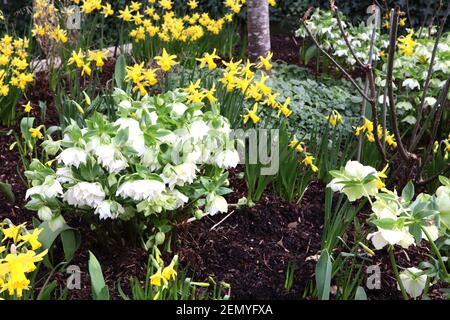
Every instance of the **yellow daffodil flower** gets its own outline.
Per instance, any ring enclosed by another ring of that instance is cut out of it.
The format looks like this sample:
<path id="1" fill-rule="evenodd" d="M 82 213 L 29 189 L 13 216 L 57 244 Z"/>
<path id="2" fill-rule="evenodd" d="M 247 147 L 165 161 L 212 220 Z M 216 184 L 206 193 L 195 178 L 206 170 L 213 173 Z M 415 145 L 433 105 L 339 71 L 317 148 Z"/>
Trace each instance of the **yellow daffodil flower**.
<path id="1" fill-rule="evenodd" d="M 42 133 L 40 131 L 41 125 L 40 127 L 34 128 L 30 128 L 29 131 L 31 133 L 31 137 L 35 139 L 42 139 L 43 137 Z"/>
<path id="2" fill-rule="evenodd" d="M 273 52 L 268 52 L 266 57 L 262 57 L 262 56 L 259 57 L 260 61 L 260 62 L 257 66 L 257 68 L 262 68 L 263 66 L 265 70 L 268 71 L 272 69 L 272 65 L 270 61 L 271 60 L 273 56 Z"/>
<path id="3" fill-rule="evenodd" d="M 40 248 L 42 245 L 38 240 L 38 238 L 43 229 L 34 229 L 32 233 L 28 233 L 24 235 L 20 235 L 19 237 L 19 241 L 22 241 L 27 242 L 32 246 L 32 250 L 36 250 Z"/>
<path id="4" fill-rule="evenodd" d="M 111 6 L 111 4 L 107 3 L 103 6 L 102 7 L 102 14 L 106 19 L 109 15 L 110 16 L 114 15 L 114 11 Z"/>
<path id="5" fill-rule="evenodd" d="M 253 124 L 257 124 L 261 120 L 259 116 L 256 114 L 258 109 L 258 105 L 259 104 L 255 103 L 252 110 L 248 110 L 248 112 L 247 114 L 243 116 L 244 122 L 245 125 L 248 121 L 250 119 L 252 120 Z"/>
<path id="6" fill-rule="evenodd" d="M 31 103 L 28 101 L 24 106 L 23 104 L 24 112 L 29 113 L 31 112 L 32 108 Z"/>
<path id="7" fill-rule="evenodd" d="M 161 268 L 158 268 L 157 272 L 150 277 L 150 281 L 151 285 L 157 286 L 159 287 L 162 285 L 167 285 L 168 281 L 163 277 Z"/>
<path id="8" fill-rule="evenodd" d="M 217 50 L 215 48 L 211 54 L 207 53 L 204 54 L 202 58 L 197 58 L 196 60 L 200 62 L 200 68 L 204 68 L 207 64 L 209 70 L 213 70 L 217 68 L 217 65 L 214 60 L 220 58 L 216 53 Z"/>
<path id="9" fill-rule="evenodd" d="M 404 56 L 410 56 L 412 55 L 414 51 L 414 47 L 416 43 L 413 39 L 412 37 L 415 31 L 411 30 L 411 32 L 406 36 L 402 36 L 398 38 L 398 45 L 397 45 L 401 52 Z"/>
<path id="10" fill-rule="evenodd" d="M 88 61 L 93 61 L 95 62 L 97 67 L 103 67 L 104 65 L 104 60 L 106 59 L 108 51 L 90 51 L 89 49 L 88 54 Z"/>
<path id="11" fill-rule="evenodd" d="M 161 56 L 156 56 L 155 59 L 156 60 L 158 65 L 160 66 L 162 70 L 166 72 L 170 70 L 174 65 L 178 64 L 175 59 L 178 57 L 175 55 L 169 55 L 166 50 L 165 47 Z"/>

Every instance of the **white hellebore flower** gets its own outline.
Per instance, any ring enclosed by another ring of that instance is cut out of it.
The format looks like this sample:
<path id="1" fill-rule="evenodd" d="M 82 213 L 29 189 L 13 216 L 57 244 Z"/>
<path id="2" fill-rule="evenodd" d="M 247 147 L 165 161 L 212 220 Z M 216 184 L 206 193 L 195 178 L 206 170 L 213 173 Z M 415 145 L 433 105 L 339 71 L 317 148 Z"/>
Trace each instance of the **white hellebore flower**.
<path id="1" fill-rule="evenodd" d="M 174 103 L 172 106 L 172 114 L 173 114 L 178 117 L 182 116 L 187 109 L 188 109 L 186 105 L 182 103 Z"/>
<path id="2" fill-rule="evenodd" d="M 100 219 L 102 220 L 109 219 L 114 219 L 118 217 L 121 214 L 125 212 L 124 209 L 121 204 L 118 203 L 114 201 L 108 200 L 103 200 L 95 210 L 95 214 L 98 214 Z"/>
<path id="3" fill-rule="evenodd" d="M 437 189 L 436 194 L 436 202 L 440 216 L 441 222 L 445 227 L 446 228 L 450 230 L 450 186 L 441 186 Z"/>
<path id="4" fill-rule="evenodd" d="M 339 172 L 339 177 L 334 178 L 328 185 L 334 192 L 342 192 L 347 195 L 349 201 L 354 201 L 364 196 L 372 196 L 378 193 L 377 180 L 375 179 L 363 184 L 363 180 L 370 175 L 377 177 L 377 172 L 373 167 L 363 165 L 357 161 L 348 161 L 343 171 Z M 346 184 L 348 182 L 353 182 L 350 185 Z"/>
<path id="5" fill-rule="evenodd" d="M 179 191 L 175 189 L 171 191 L 171 195 L 173 196 L 175 200 L 175 205 L 177 209 L 189 201 L 189 198 L 185 195 Z"/>
<path id="6" fill-rule="evenodd" d="M 219 212 L 226 213 L 228 210 L 228 206 L 227 202 L 224 197 L 213 193 L 208 195 L 206 200 L 207 202 L 205 207 L 205 211 L 210 215 L 214 215 L 218 213 Z"/>
<path id="7" fill-rule="evenodd" d="M 419 297 L 422 293 L 426 285 L 427 275 L 421 274 L 423 270 L 413 267 L 405 269 L 403 272 L 401 272 L 399 276 L 405 289 L 409 296 L 413 298 Z M 400 287 L 398 284 L 398 288 L 400 291 Z"/>
<path id="8" fill-rule="evenodd" d="M 152 172 L 160 168 L 161 166 L 159 162 L 158 157 L 159 147 L 157 146 L 153 146 L 151 147 L 146 147 L 145 151 L 141 157 L 141 163 L 147 167 L 148 167 L 151 172 Z"/>
<path id="9" fill-rule="evenodd" d="M 239 163 L 240 159 L 239 157 L 239 153 L 235 150 L 234 150 L 227 149 L 222 151 L 216 155 L 215 161 L 218 167 L 226 169 L 232 168 L 236 167 Z"/>
<path id="10" fill-rule="evenodd" d="M 372 241 L 373 245 L 374 245 L 375 249 L 379 250 L 388 244 L 393 245 L 399 245 L 404 248 L 407 249 L 410 245 L 414 244 L 414 239 L 412 235 L 408 231 L 405 227 L 403 230 L 393 229 L 393 230 L 378 228 L 378 232 L 370 233 L 367 237 L 367 239 Z"/>
<path id="11" fill-rule="evenodd" d="M 145 144 L 144 135 L 137 120 L 129 118 L 119 118 L 114 124 L 120 126 L 120 129 L 128 128 L 128 139 L 127 144 L 131 146 L 138 154 L 140 157 L 145 151 Z"/>
<path id="12" fill-rule="evenodd" d="M 195 120 L 190 126 L 189 131 L 191 135 L 191 137 L 195 139 L 200 138 L 201 138 L 207 135 L 210 129 L 210 127 L 202 120 Z"/>
<path id="13" fill-rule="evenodd" d="M 193 163 L 186 162 L 176 166 L 167 165 L 163 171 L 165 184 L 166 182 L 171 190 L 176 186 L 183 186 L 187 183 L 189 184 L 193 183 L 193 182 L 196 177 L 197 166 Z"/>
<path id="14" fill-rule="evenodd" d="M 61 185 L 60 184 L 54 176 L 47 176 L 45 179 L 44 183 L 41 185 L 35 186 L 27 190 L 26 193 L 25 199 L 27 199 L 31 196 L 35 194 L 39 194 L 43 196 L 45 198 L 53 198 L 64 193 Z"/>
<path id="15" fill-rule="evenodd" d="M 87 206 L 93 208 L 97 208 L 104 199 L 105 197 L 105 193 L 103 190 L 101 185 L 97 182 L 93 183 L 85 182 L 80 182 L 75 185 L 67 190 L 63 197 L 63 198 L 68 204 L 76 207 L 80 207 Z"/>
<path id="16" fill-rule="evenodd" d="M 56 170 L 56 178 L 59 183 L 74 182 L 74 179 L 71 168 L 69 167 L 61 167 Z"/>
<path id="17" fill-rule="evenodd" d="M 128 197 L 136 201 L 149 200 L 149 201 L 160 197 L 165 189 L 165 185 L 161 181 L 147 179 L 145 180 L 128 181 L 120 185 L 116 193 L 116 196 L 121 196 L 124 198 Z"/>
<path id="18" fill-rule="evenodd" d="M 96 148 L 94 152 L 98 159 L 98 162 L 104 167 L 111 173 L 118 173 L 128 167 L 128 163 L 122 154 L 111 144 L 109 145 L 101 145 Z"/>
<path id="19" fill-rule="evenodd" d="M 416 88 L 420 89 L 420 85 L 418 81 L 419 80 L 417 80 L 413 78 L 407 78 L 409 79 L 405 79 L 402 84 L 403 87 L 407 87 L 411 90 L 414 90 Z"/>
<path id="20" fill-rule="evenodd" d="M 72 165 L 78 168 L 81 163 L 85 165 L 87 157 L 87 152 L 84 150 L 80 148 L 76 147 L 71 147 L 73 148 L 68 148 L 64 150 L 58 155 L 56 159 L 60 162 L 64 163 L 64 165 L 68 166 L 72 166 Z"/>

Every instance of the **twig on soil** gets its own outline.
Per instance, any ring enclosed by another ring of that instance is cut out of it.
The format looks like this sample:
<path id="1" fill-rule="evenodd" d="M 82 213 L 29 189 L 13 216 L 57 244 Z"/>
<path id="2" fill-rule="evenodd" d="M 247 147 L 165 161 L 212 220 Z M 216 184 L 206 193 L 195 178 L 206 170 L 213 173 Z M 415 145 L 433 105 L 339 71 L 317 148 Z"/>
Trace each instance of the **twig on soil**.
<path id="1" fill-rule="evenodd" d="M 211 227 L 209 231 L 211 231 L 221 224 L 224 221 L 236 211 L 234 210 L 232 211 L 226 216 L 216 224 L 212 227 Z"/>

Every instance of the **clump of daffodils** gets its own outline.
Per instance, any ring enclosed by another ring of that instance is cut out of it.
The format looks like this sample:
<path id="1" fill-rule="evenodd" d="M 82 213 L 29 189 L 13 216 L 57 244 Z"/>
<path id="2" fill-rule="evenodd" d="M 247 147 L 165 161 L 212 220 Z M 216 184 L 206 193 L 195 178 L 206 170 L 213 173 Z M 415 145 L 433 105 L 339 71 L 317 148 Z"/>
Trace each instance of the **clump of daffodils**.
<path id="1" fill-rule="evenodd" d="M 85 127 L 80 127 L 74 122 L 66 129 L 62 140 L 54 141 L 49 138 L 43 142 L 43 146 L 48 155 L 55 158 L 56 167 L 49 167 L 35 159 L 25 173 L 32 186 L 27 192 L 28 208 L 37 212 L 41 220 L 61 221 L 61 210 L 64 205 L 97 215 L 99 219 L 129 219 L 136 216 L 157 218 L 188 205 L 194 211 L 201 208 L 209 215 L 227 211 L 228 206 L 224 196 L 230 190 L 224 186 L 227 181 L 226 169 L 234 167 L 239 163 L 239 155 L 229 136 L 231 130 L 227 119 L 221 116 L 217 106 L 206 112 L 201 111 L 202 103 L 189 104 L 186 93 L 179 91 L 156 96 L 146 96 L 139 100 L 134 100 L 122 90 L 116 89 L 113 96 L 118 118 L 112 122 L 98 112 L 88 119 Z"/>
<path id="2" fill-rule="evenodd" d="M 68 60 L 68 65 L 74 65 L 81 70 L 81 75 L 83 76 L 85 75 L 90 76 L 92 71 L 93 66 L 97 68 L 102 68 L 107 57 L 108 52 L 100 50 L 96 51 L 91 51 L 90 49 L 87 53 L 83 53 L 81 49 L 78 52 L 74 51 L 72 52 L 71 56 Z"/>
<path id="3" fill-rule="evenodd" d="M 31 289 L 30 273 L 36 270 L 36 264 L 44 259 L 43 258 L 47 253 L 47 249 L 39 253 L 35 252 L 43 246 L 38 239 L 42 229 L 27 230 L 25 224 L 16 225 L 12 224 L 8 219 L 0 223 L 0 236 L 2 239 L 0 247 L 0 296 L 13 297 L 22 298 L 24 291 Z"/>
<path id="4" fill-rule="evenodd" d="M 437 141 L 434 142 L 433 151 L 434 154 L 438 153 L 438 152 L 440 148 L 443 152 L 443 156 L 444 160 L 448 160 L 449 159 L 450 147 L 450 133 L 447 138 L 448 139 L 443 139 L 443 140 L 439 142 Z"/>
<path id="5" fill-rule="evenodd" d="M 222 86 L 223 90 L 229 93 L 236 92 L 242 94 L 246 102 L 250 107 L 245 109 L 246 113 L 241 115 L 244 124 L 249 122 L 256 124 L 262 120 L 258 113 L 262 107 L 268 107 L 274 110 L 279 118 L 282 115 L 287 118 L 291 116 L 293 112 L 290 107 L 291 99 L 289 98 L 281 102 L 277 97 L 281 94 L 274 91 L 271 87 L 269 81 L 269 76 L 263 71 L 272 69 L 271 57 L 274 55 L 269 51 L 265 57 L 259 57 L 260 63 L 256 64 L 252 63 L 248 60 L 244 62 L 241 60 L 235 61 L 232 59 L 228 61 L 221 60 L 224 67 L 220 72 L 221 76 L 218 82 Z M 215 55 L 216 49 L 210 54 L 206 54 L 201 58 L 197 59 L 200 63 L 200 68 L 208 68 L 208 70 L 214 70 L 217 66 L 215 60 L 219 58 Z"/>
<path id="6" fill-rule="evenodd" d="M 24 92 L 28 84 L 33 83 L 33 75 L 30 71 L 29 64 L 28 51 L 29 43 L 28 39 L 14 38 L 8 35 L 4 35 L 1 39 L 0 44 L 0 112 L 3 116 L 0 122 L 9 125 L 15 118 L 15 109 L 19 94 Z"/>
<path id="7" fill-rule="evenodd" d="M 364 124 L 360 126 L 355 129 L 355 136 L 360 137 L 361 133 L 365 133 L 365 136 L 370 143 L 374 143 L 375 141 L 374 128 L 373 122 L 368 119 L 364 117 L 363 116 Z M 393 148 L 397 148 L 397 142 L 395 141 L 394 134 L 390 134 L 389 130 L 384 130 L 382 126 L 378 123 L 377 132 L 378 139 L 382 140 L 383 139 L 383 135 L 385 135 L 385 142 L 390 146 Z"/>
<path id="8" fill-rule="evenodd" d="M 303 156 L 303 158 L 301 161 L 305 166 L 309 167 L 312 171 L 313 172 L 318 172 L 319 168 L 314 164 L 315 158 L 310 153 L 306 152 L 306 150 L 305 143 L 302 141 L 298 141 L 295 136 L 294 136 L 290 143 L 289 143 L 288 147 L 295 150 L 297 153 Z"/>
<path id="9" fill-rule="evenodd" d="M 62 27 L 60 22 L 69 17 L 73 13 L 66 10 L 60 11 L 55 5 L 53 1 L 47 0 L 35 0 L 33 7 L 34 10 L 33 15 L 33 23 L 32 34 L 37 40 L 47 56 L 55 54 L 58 47 L 62 44 L 68 42 L 69 38 L 66 30 Z"/>
<path id="10" fill-rule="evenodd" d="M 210 276 L 207 282 L 198 282 L 186 276 L 184 272 L 179 272 L 178 255 L 173 256 L 169 264 L 165 263 L 158 248 L 155 245 L 152 250 L 152 254 L 149 256 L 149 260 L 145 288 L 149 287 L 146 298 L 154 300 L 198 299 L 204 299 L 207 294 L 211 299 L 219 300 L 223 299 L 228 300 L 230 296 L 231 287 L 228 283 L 221 281 L 218 283 Z M 197 288 L 202 288 L 201 292 L 197 292 Z"/>
<path id="11" fill-rule="evenodd" d="M 225 15 L 217 19 L 211 18 L 208 13 L 197 11 L 198 5 L 198 0 L 193 0 L 187 1 L 186 15 L 182 16 L 178 16 L 174 9 L 173 0 L 162 0 L 160 1 L 150 1 L 149 5 L 143 6 L 141 2 L 134 1 L 118 10 L 117 17 L 132 26 L 129 35 L 135 42 L 140 42 L 155 37 L 165 43 L 174 42 L 189 43 L 198 41 L 208 34 L 217 35 L 221 32 L 226 24 L 232 22 L 235 15 L 240 12 L 244 1 L 238 0 L 229 0 L 224 3 L 228 9 Z M 103 6 L 102 12 L 105 17 L 114 14 L 114 11 L 110 8 Z"/>

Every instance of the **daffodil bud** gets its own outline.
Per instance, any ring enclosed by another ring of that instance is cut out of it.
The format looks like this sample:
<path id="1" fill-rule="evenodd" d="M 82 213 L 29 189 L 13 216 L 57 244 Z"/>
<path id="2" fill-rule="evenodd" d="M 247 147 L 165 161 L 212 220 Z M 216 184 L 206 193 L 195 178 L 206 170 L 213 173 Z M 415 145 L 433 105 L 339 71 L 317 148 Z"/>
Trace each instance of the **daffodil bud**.
<path id="1" fill-rule="evenodd" d="M 190 284 L 194 286 L 205 287 L 209 287 L 210 285 L 209 283 L 203 282 L 190 282 Z"/>
<path id="2" fill-rule="evenodd" d="M 371 256 L 375 256 L 375 252 L 361 242 L 357 243 Z"/>
<path id="3" fill-rule="evenodd" d="M 438 150 L 439 146 L 439 145 L 438 141 L 435 141 L 434 144 L 433 149 L 433 153 L 436 154 Z"/>

